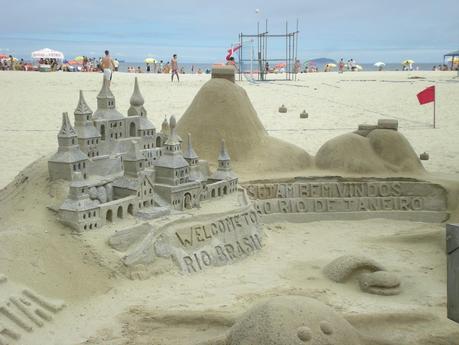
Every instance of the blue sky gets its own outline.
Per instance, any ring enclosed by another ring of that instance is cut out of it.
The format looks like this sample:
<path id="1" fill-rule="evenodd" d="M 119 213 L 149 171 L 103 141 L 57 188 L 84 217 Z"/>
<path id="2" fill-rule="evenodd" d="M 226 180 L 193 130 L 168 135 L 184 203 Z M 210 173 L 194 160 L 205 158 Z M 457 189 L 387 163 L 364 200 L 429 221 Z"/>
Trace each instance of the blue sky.
<path id="1" fill-rule="evenodd" d="M 419 62 L 440 62 L 443 54 L 449 51 L 459 49 L 459 0 L 420 0 L 388 1 L 359 0 L 347 1 L 325 0 L 318 1 L 300 0 L 265 1 L 235 0 L 187 0 L 164 1 L 160 0 L 143 1 L 139 0 L 81 0 L 62 2 L 35 0 L 23 0 L 19 3 L 11 1 L 0 0 L 0 52 L 28 58 L 31 51 L 46 47 L 62 51 L 69 58 L 79 55 L 99 56 L 108 48 L 114 56 L 127 61 L 141 61 L 148 56 L 169 60 L 171 53 L 177 53 L 182 62 L 223 62 L 226 51 L 232 42 L 237 41 L 239 32 L 256 33 L 256 22 L 269 20 L 269 31 L 273 33 L 284 32 L 286 19 L 293 30 L 298 18 L 300 31 L 298 55 L 301 60 L 320 57 L 355 59 L 360 62 L 397 62 L 409 58 Z M 285 49 L 284 42 L 272 43 L 269 51 L 272 56 L 281 57 Z"/>

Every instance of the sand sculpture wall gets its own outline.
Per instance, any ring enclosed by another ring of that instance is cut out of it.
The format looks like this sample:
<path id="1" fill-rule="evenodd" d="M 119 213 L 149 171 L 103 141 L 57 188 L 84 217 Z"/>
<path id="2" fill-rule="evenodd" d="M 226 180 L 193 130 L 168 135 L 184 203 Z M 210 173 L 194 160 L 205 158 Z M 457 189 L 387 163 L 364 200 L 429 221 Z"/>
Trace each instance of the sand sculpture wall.
<path id="1" fill-rule="evenodd" d="M 439 185 L 415 179 L 399 178 L 354 178 L 320 177 L 308 178 L 304 177 L 285 181 L 256 181 L 243 184 L 254 203 L 255 207 L 265 222 L 275 221 L 281 215 L 287 215 L 290 221 L 309 221 L 329 219 L 359 219 L 383 217 L 406 220 L 433 222 L 444 222 L 448 217 L 446 190 Z"/>

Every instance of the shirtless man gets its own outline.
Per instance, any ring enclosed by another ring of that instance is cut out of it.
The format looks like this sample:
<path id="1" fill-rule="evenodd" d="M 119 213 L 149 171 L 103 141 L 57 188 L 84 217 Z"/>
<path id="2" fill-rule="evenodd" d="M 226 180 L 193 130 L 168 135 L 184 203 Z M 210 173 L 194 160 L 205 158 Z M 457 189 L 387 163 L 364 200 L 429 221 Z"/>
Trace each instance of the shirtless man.
<path id="1" fill-rule="evenodd" d="M 174 54 L 171 60 L 171 67 L 172 71 L 171 80 L 173 83 L 174 75 L 178 76 L 177 77 L 178 82 L 179 82 L 178 65 L 177 59 L 177 55 L 175 54 Z"/>
<path id="2" fill-rule="evenodd" d="M 109 88 L 110 86 L 113 72 L 115 69 L 115 65 L 110 55 L 108 50 L 105 50 L 105 55 L 102 60 L 101 67 L 103 71 L 104 75 L 104 77 L 107 81 L 107 84 Z"/>

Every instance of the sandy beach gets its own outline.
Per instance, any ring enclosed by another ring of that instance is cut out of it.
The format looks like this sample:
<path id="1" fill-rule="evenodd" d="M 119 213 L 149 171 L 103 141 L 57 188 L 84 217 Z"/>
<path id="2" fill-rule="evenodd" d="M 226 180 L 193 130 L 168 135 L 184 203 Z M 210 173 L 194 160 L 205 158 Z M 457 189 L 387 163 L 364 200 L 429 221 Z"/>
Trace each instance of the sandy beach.
<path id="1" fill-rule="evenodd" d="M 429 171 L 454 174 L 459 173 L 459 162 L 456 158 L 459 151 L 459 137 L 455 134 L 459 121 L 457 114 L 459 100 L 455 96 L 459 91 L 459 80 L 454 78 L 455 72 L 420 72 L 377 72 L 300 74 L 296 82 L 281 81 L 254 84 L 244 81 L 239 83 L 247 92 L 262 122 L 269 134 L 299 146 L 312 155 L 329 139 L 355 129 L 359 123 L 373 124 L 380 118 L 390 118 L 399 120 L 400 129 L 418 153 L 426 152 L 430 153 L 430 160 L 423 163 Z M 0 186 L 4 187 L 26 166 L 39 158 L 53 153 L 56 146 L 56 136 L 60 126 L 62 112 L 66 111 L 72 114 L 78 101 L 78 90 L 83 89 L 90 107 L 95 110 L 95 97 L 100 88 L 102 74 L 92 73 L 33 73 L 1 72 L 0 77 L 0 100 L 3 105 L 1 111 L 3 137 L 1 151 L 3 158 L 1 166 Z M 183 74 L 181 84 L 171 84 L 169 75 L 116 73 L 114 79 L 112 89 L 117 98 L 117 108 L 124 114 L 127 110 L 135 76 L 139 77 L 140 87 L 145 99 L 145 106 L 153 123 L 159 128 L 165 116 L 175 115 L 179 119 L 190 103 L 201 86 L 209 79 L 209 75 Z M 420 106 L 415 95 L 427 86 L 436 84 L 437 90 L 437 129 L 432 129 L 433 108 L 431 104 Z M 278 114 L 278 108 L 284 103 L 289 111 L 285 114 Z M 309 114 L 309 119 L 300 119 L 299 115 L 305 109 Z"/>
<path id="2" fill-rule="evenodd" d="M 86 345 L 91 344 L 125 345 L 129 344 L 188 345 L 220 335 L 254 302 L 278 295 L 298 295 L 316 298 L 349 318 L 349 322 L 365 335 L 378 337 L 392 344 L 458 344 L 459 326 L 446 319 L 446 264 L 444 224 L 381 219 L 295 223 L 283 219 L 265 226 L 266 241 L 262 250 L 246 259 L 227 266 L 210 268 L 197 274 L 185 274 L 169 262 L 160 262 L 154 274 L 147 280 L 131 280 L 124 276 L 119 254 L 106 245 L 107 237 L 116 231 L 144 221 L 129 216 L 98 231 L 76 234 L 56 221 L 55 214 L 48 208 L 63 191 L 49 182 L 45 159 L 56 151 L 62 111 L 72 114 L 77 104 L 79 89 L 84 90 L 87 103 L 95 111 L 95 98 L 100 89 L 102 75 L 95 73 L 48 73 L 0 72 L 1 155 L 0 194 L 0 273 L 8 277 L 8 290 L 3 290 L 0 278 L 0 297 L 13 296 L 26 287 L 52 299 L 63 300 L 66 306 L 46 326 L 22 333 L 21 340 L 12 344 Z M 299 74 L 298 81 L 238 82 L 246 91 L 268 134 L 303 148 L 313 157 L 325 142 L 339 135 L 353 131 L 362 123 L 374 124 L 381 118 L 399 120 L 399 130 L 409 141 L 417 154 L 428 152 L 431 158 L 423 163 L 426 170 L 437 178 L 458 181 L 459 177 L 459 113 L 459 80 L 454 72 L 376 72 Z M 170 83 L 170 75 L 116 73 L 111 86 L 120 112 L 126 115 L 135 75 L 138 79 L 149 117 L 158 130 L 165 116 L 175 115 L 179 120 L 200 88 L 210 79 L 210 75 L 182 75 L 180 83 Z M 393 296 L 379 296 L 361 293 L 356 280 L 343 284 L 330 282 L 322 273 L 323 267 L 339 256 L 348 254 L 367 256 L 383 264 L 389 271 L 396 272 L 402 281 L 401 294 Z M 432 128 L 432 104 L 420 106 L 415 95 L 431 84 L 437 87 L 437 128 Z M 199 213 L 214 212 L 225 205 L 203 205 Z M 283 103 L 289 110 L 282 115 L 277 110 Z M 299 119 L 303 109 L 310 115 L 307 119 Z M 452 220 L 458 220 L 458 211 L 453 210 Z M 241 183 L 254 176 L 241 176 Z"/>

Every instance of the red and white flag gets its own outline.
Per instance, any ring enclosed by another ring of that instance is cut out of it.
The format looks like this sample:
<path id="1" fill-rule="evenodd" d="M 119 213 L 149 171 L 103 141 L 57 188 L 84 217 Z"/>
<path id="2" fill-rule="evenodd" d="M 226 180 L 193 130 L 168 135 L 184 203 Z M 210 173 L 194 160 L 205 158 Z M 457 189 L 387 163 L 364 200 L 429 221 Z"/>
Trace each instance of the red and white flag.
<path id="1" fill-rule="evenodd" d="M 229 49 L 228 48 L 228 53 L 226 57 L 226 60 L 229 61 L 230 59 L 236 51 L 240 49 L 243 46 L 240 44 L 238 44 L 234 46 Z"/>
<path id="2" fill-rule="evenodd" d="M 418 100 L 421 105 L 426 104 L 431 102 L 435 102 L 435 86 L 432 86 L 428 87 L 419 93 L 417 95 Z"/>

